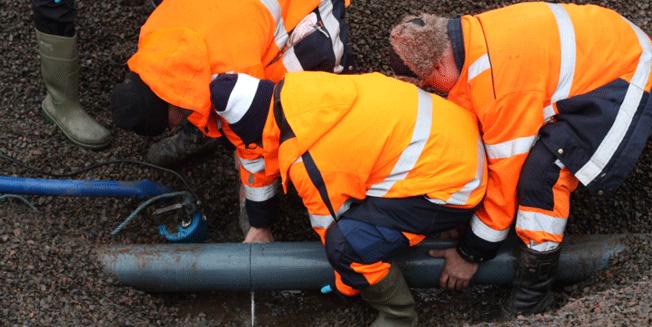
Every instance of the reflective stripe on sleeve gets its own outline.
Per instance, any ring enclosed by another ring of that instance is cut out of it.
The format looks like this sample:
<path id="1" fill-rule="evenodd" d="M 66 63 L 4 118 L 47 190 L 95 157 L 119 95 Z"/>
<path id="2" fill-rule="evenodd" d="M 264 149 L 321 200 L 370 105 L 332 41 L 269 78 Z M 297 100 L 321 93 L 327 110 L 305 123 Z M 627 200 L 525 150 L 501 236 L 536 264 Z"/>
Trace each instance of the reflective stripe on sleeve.
<path id="1" fill-rule="evenodd" d="M 432 99 L 430 94 L 418 88 L 418 104 L 416 120 L 411 140 L 407 147 L 403 151 L 389 176 L 379 183 L 372 185 L 366 194 L 369 196 L 382 197 L 388 192 L 397 181 L 405 179 L 408 173 L 413 169 L 423 150 L 429 138 L 432 122 Z"/>
<path id="2" fill-rule="evenodd" d="M 519 210 L 517 214 L 516 228 L 531 231 L 539 231 L 557 235 L 563 235 L 568 218 L 563 218 L 555 217 L 543 214 L 543 213 Z"/>
<path id="3" fill-rule="evenodd" d="M 266 7 L 273 18 L 276 24 L 274 36 L 275 42 L 277 46 L 280 50 L 283 50 L 288 40 L 288 34 L 285 28 L 281 10 L 281 6 L 277 0 L 260 0 L 262 4 Z"/>
<path id="4" fill-rule="evenodd" d="M 509 232 L 509 227 L 503 230 L 498 230 L 494 229 L 487 225 L 476 215 L 474 215 L 471 220 L 471 229 L 475 235 L 486 241 L 493 243 L 503 241 L 507 236 Z"/>
<path id="5" fill-rule="evenodd" d="M 272 184 L 268 185 L 259 187 L 255 187 L 244 185 L 245 196 L 247 200 L 259 202 L 265 201 L 270 199 L 276 195 L 277 189 L 278 181 L 276 181 Z"/>
<path id="6" fill-rule="evenodd" d="M 603 170 L 619 146 L 626 134 L 635 115 L 640 102 L 644 93 L 645 86 L 650 76 L 650 72 L 652 64 L 652 46 L 646 34 L 635 25 L 627 21 L 635 32 L 639 41 L 642 51 L 636 70 L 631 80 L 623 101 L 619 109 L 613 124 L 592 156 L 586 164 L 578 170 L 575 175 L 582 184 L 586 186 L 594 180 Z"/>
<path id="7" fill-rule="evenodd" d="M 470 81 L 479 75 L 483 72 L 491 68 L 489 59 L 488 54 L 484 54 L 484 55 L 475 60 L 469 67 L 468 72 L 468 81 Z"/>
<path id="8" fill-rule="evenodd" d="M 240 158 L 238 157 L 239 160 L 244 169 L 251 173 L 258 173 L 264 171 L 265 167 L 265 162 L 263 158 L 259 158 L 257 159 L 251 160 Z"/>
<path id="9" fill-rule="evenodd" d="M 534 143 L 537 139 L 537 135 L 533 135 L 535 136 L 530 136 L 518 138 L 508 141 L 496 144 L 491 145 L 489 144 L 485 144 L 486 151 L 488 159 L 495 159 L 508 158 L 517 155 L 527 153 L 529 152 Z"/>

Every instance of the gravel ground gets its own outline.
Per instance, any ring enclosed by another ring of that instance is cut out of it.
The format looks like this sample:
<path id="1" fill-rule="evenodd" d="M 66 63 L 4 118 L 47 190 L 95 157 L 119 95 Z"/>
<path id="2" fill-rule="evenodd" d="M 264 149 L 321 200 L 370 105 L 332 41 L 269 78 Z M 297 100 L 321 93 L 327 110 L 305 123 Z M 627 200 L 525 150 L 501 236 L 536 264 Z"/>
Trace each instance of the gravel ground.
<path id="1" fill-rule="evenodd" d="M 178 325 L 201 326 L 242 326 L 250 323 L 250 294 L 239 293 L 159 295 L 145 293 L 118 285 L 102 272 L 93 255 L 95 246 L 113 243 L 145 243 L 158 241 L 154 224 L 143 219 L 133 224 L 117 239 L 110 238 L 109 231 L 137 205 L 137 201 L 112 199 L 81 199 L 32 197 L 41 213 L 33 213 L 25 206 L 9 200 L 0 203 L 0 325 L 59 326 L 77 325 L 122 326 Z M 113 144 L 108 150 L 98 152 L 81 149 L 67 141 L 57 128 L 41 119 L 39 107 L 44 91 L 40 78 L 29 1 L 8 0 L 0 2 L 0 109 L 0 150 L 39 169 L 60 173 L 69 172 L 94 162 L 116 159 L 140 159 L 154 140 L 132 136 L 113 127 L 107 107 L 110 88 L 123 78 L 127 58 L 135 50 L 138 28 L 152 9 L 140 0 L 104 1 L 78 1 L 78 30 L 82 68 L 82 103 L 92 115 L 114 132 Z M 605 233 L 638 233 L 628 239 L 629 250 L 615 260 L 610 270 L 580 284 L 556 287 L 557 308 L 546 314 L 497 323 L 498 303 L 507 293 L 506 289 L 488 286 L 477 286 L 460 293 L 437 290 L 415 290 L 422 325 L 483 325 L 489 323 L 515 325 L 651 325 L 652 237 L 641 234 L 652 233 L 652 143 L 648 147 L 634 172 L 615 194 L 598 197 L 581 190 L 575 194 L 569 233 L 580 234 Z M 479 12 L 509 3 L 496 1 L 423 1 L 354 0 L 350 12 L 351 37 L 357 56 L 357 71 L 388 71 L 386 56 L 388 29 L 405 14 L 426 10 L 451 15 Z M 374 312 L 359 301 L 322 296 L 315 292 L 258 292 L 256 296 L 256 323 L 262 326 L 354 326 L 367 324 L 374 318 Z M 237 178 L 227 146 L 210 155 L 194 158 L 178 170 L 189 178 L 200 194 L 211 225 L 209 242 L 239 241 L 241 236 L 237 222 Z M 293 197 L 284 206 L 285 217 L 274 231 L 279 240 L 315 240 Z M 146 177 L 170 186 L 179 185 L 174 179 L 151 170 L 129 166 L 104 167 L 78 177 L 130 180 Z M 596 1 L 602 5 L 615 9 L 650 33 L 652 29 L 652 5 L 642 1 Z M 41 176 L 3 161 L 0 170 L 2 175 Z"/>

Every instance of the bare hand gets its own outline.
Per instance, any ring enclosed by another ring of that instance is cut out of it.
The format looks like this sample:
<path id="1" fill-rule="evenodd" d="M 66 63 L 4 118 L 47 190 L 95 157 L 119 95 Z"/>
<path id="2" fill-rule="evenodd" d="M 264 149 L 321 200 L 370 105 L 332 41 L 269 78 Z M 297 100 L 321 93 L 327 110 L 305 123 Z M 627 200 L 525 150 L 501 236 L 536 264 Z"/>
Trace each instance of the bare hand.
<path id="1" fill-rule="evenodd" d="M 274 241 L 273 236 L 271 232 L 271 229 L 267 228 L 262 228 L 250 227 L 248 232 L 243 243 L 269 243 Z"/>
<path id="2" fill-rule="evenodd" d="M 479 264 L 467 261 L 460 256 L 455 248 L 449 248 L 451 249 L 437 250 L 429 250 L 429 256 L 445 259 L 445 265 L 440 278 L 440 287 L 456 290 L 461 290 L 469 286 L 470 281 L 477 271 Z"/>

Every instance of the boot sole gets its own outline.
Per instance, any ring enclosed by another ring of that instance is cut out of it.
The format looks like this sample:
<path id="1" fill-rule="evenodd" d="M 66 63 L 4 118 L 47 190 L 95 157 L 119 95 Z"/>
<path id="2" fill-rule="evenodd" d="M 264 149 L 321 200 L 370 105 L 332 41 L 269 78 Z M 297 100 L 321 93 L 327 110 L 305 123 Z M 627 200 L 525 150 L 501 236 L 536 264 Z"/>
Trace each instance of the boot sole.
<path id="1" fill-rule="evenodd" d="M 110 138 L 107 142 L 100 144 L 88 144 L 75 139 L 75 138 L 68 134 L 66 130 L 59 124 L 57 120 L 50 115 L 44 107 L 42 102 L 41 107 L 41 112 L 46 122 L 56 125 L 59 129 L 69 140 L 78 145 L 84 148 L 92 150 L 100 150 L 108 147 L 110 143 Z"/>

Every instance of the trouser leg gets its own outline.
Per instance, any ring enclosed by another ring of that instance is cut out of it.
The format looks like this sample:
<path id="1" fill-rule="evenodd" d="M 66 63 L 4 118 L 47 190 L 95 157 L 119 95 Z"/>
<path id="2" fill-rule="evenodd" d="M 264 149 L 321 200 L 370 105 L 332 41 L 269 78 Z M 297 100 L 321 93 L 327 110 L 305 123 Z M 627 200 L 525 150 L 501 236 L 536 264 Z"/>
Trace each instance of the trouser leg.
<path id="1" fill-rule="evenodd" d="M 335 285 L 339 292 L 349 296 L 357 294 L 359 290 L 363 299 L 380 312 L 372 326 L 416 326 L 417 318 L 413 298 L 399 268 L 391 263 L 391 257 L 397 252 L 421 241 L 424 237 L 414 234 L 405 234 L 398 230 L 374 225 L 350 219 L 344 219 L 334 224 L 327 230 L 325 246 L 328 260 L 336 271 L 336 280 Z"/>
<path id="2" fill-rule="evenodd" d="M 76 15 L 75 0 L 32 0 L 32 8 L 35 27 L 41 32 L 54 35 L 69 37 L 75 36 L 75 26 L 74 22 Z"/>
<path id="3" fill-rule="evenodd" d="M 570 194 L 578 186 L 578 181 L 564 165 L 539 141 L 533 148 L 523 168 L 519 182 L 519 204 L 516 222 L 516 231 L 519 238 L 523 241 L 518 259 L 511 295 L 504 306 L 504 312 L 509 316 L 520 313 L 528 314 L 545 311 L 550 305 L 553 299 L 551 289 L 557 269 L 560 247 L 569 214 Z"/>

